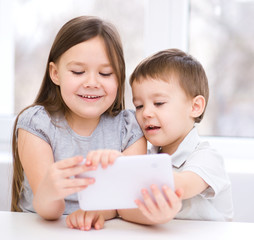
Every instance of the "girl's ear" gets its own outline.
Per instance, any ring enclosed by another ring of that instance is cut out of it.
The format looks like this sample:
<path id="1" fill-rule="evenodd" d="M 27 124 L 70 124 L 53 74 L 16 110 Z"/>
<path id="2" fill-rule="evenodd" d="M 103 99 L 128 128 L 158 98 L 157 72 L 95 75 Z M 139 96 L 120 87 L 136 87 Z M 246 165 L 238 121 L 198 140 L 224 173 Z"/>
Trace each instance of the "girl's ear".
<path id="1" fill-rule="evenodd" d="M 206 103 L 206 102 L 204 97 L 200 95 L 199 95 L 194 98 L 193 98 L 192 102 L 192 106 L 191 117 L 196 118 L 200 116 L 204 111 Z"/>
<path id="2" fill-rule="evenodd" d="M 50 62 L 49 65 L 49 74 L 52 81 L 57 85 L 61 84 L 60 83 L 58 73 L 58 69 L 57 65 L 53 62 Z"/>

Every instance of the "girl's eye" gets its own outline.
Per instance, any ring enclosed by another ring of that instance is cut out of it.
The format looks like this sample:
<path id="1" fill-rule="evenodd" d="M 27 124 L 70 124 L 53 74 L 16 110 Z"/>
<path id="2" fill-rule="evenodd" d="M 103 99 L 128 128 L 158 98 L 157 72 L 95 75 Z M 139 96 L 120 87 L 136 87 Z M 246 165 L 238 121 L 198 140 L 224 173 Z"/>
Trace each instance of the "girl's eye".
<path id="1" fill-rule="evenodd" d="M 86 72 L 84 71 L 79 71 L 81 72 L 75 71 L 71 71 L 73 74 L 78 75 L 82 75 L 82 74 Z"/>
<path id="2" fill-rule="evenodd" d="M 139 105 L 135 107 L 137 111 L 138 110 L 141 109 L 143 106 L 144 105 Z"/>
<path id="3" fill-rule="evenodd" d="M 157 102 L 153 104 L 156 106 L 160 106 L 164 104 L 166 102 Z"/>
<path id="4" fill-rule="evenodd" d="M 112 72 L 108 73 L 104 73 L 100 72 L 99 74 L 104 77 L 108 77 L 112 75 Z"/>

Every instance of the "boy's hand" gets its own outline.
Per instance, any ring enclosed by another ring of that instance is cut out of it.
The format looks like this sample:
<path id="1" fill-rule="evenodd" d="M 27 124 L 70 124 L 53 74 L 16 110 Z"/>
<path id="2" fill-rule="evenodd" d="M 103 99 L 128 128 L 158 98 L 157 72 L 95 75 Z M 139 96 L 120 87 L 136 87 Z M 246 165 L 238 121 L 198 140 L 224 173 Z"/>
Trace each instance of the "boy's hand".
<path id="1" fill-rule="evenodd" d="M 144 203 L 139 200 L 135 201 L 139 209 L 145 217 L 151 221 L 156 224 L 160 224 L 168 222 L 173 219 L 176 215 L 181 209 L 182 205 L 182 198 L 183 194 L 182 190 L 176 190 L 174 193 L 168 186 L 164 186 L 162 187 L 163 191 L 163 194 L 156 185 L 151 185 L 151 189 L 153 197 L 154 198 L 151 197 L 149 193 L 146 189 L 142 189 L 142 192 Z"/>
<path id="2" fill-rule="evenodd" d="M 102 229 L 104 225 L 105 220 L 103 215 L 99 212 L 93 211 L 85 211 L 80 209 L 72 213 L 66 217 L 66 223 L 69 228 L 82 230 L 83 231 L 87 231 L 91 229 L 93 227 L 97 230 Z"/>
<path id="3" fill-rule="evenodd" d="M 101 164 L 103 169 L 107 168 L 108 165 L 112 165 L 117 157 L 124 155 L 120 152 L 116 150 L 102 149 L 103 150 L 99 150 L 91 151 L 89 152 L 86 157 L 86 161 L 85 165 L 88 166 L 97 167 L 100 162 Z"/>

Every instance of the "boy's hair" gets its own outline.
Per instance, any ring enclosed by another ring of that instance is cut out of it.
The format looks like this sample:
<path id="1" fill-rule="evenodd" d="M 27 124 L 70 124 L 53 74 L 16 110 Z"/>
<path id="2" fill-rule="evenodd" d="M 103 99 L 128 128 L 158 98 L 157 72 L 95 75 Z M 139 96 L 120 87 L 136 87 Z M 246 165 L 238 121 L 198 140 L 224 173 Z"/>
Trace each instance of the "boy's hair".
<path id="1" fill-rule="evenodd" d="M 124 104 L 125 78 L 125 64 L 121 40 L 117 30 L 113 25 L 98 18 L 89 16 L 80 16 L 69 21 L 62 27 L 56 36 L 50 51 L 47 63 L 45 74 L 38 94 L 33 104 L 25 108 L 19 113 L 14 124 L 12 143 L 13 165 L 12 199 L 11 208 L 12 211 L 23 211 L 19 208 L 18 203 L 23 186 L 22 184 L 24 179 L 23 172 L 23 168 L 20 161 L 18 151 L 16 131 L 16 127 L 19 115 L 28 108 L 35 105 L 42 105 L 49 114 L 60 113 L 65 114 L 70 110 L 64 102 L 61 95 L 59 86 L 54 84 L 50 77 L 49 70 L 49 63 L 52 62 L 56 63 L 62 55 L 64 53 L 73 46 L 98 36 L 102 38 L 105 44 L 106 50 L 108 57 L 118 81 L 118 89 L 116 99 L 110 108 L 105 112 L 114 117 L 116 115 L 125 108 Z"/>
<path id="2" fill-rule="evenodd" d="M 180 85 L 188 97 L 193 98 L 201 94 L 205 99 L 207 105 L 208 100 L 209 96 L 209 89 L 207 77 L 205 72 L 201 64 L 195 59 L 193 57 L 178 49 L 168 49 L 159 52 L 145 59 L 137 66 L 129 78 L 131 87 L 134 81 L 139 82 L 143 81 L 147 78 L 162 80 L 168 82 L 170 81 L 171 77 L 175 77 L 179 82 Z M 195 118 L 195 122 L 199 123 L 202 119 L 204 115 L 205 108 L 203 112 L 199 117 Z"/>

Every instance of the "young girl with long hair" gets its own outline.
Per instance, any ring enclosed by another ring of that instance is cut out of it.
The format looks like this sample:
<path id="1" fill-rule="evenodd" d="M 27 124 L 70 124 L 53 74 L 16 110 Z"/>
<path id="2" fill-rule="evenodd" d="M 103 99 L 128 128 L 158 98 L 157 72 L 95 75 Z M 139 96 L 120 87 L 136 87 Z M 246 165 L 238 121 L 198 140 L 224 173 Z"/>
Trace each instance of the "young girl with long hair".
<path id="1" fill-rule="evenodd" d="M 119 152 L 127 155 L 140 154 L 146 154 L 146 143 L 141 130 L 135 119 L 135 113 L 130 110 L 124 110 L 125 63 L 120 38 L 114 26 L 98 18 L 82 16 L 73 19 L 66 23 L 57 34 L 49 54 L 44 77 L 39 91 L 34 103 L 23 110 L 19 113 L 15 122 L 13 134 L 13 165 L 14 169 L 12 191 L 12 211 L 36 212 L 45 219 L 51 220 L 59 218 L 63 214 L 71 214 L 79 209 L 76 193 L 86 188 L 97 180 L 91 179 L 74 178 L 80 173 L 93 169 L 93 165 L 80 164 L 85 157 L 90 162 L 95 160 L 105 166 L 113 161 Z M 86 229 L 94 227 L 98 229 L 102 227 L 105 220 L 116 217 L 116 210 L 87 214 Z"/>

